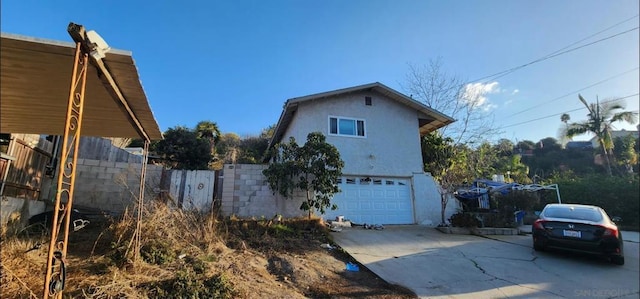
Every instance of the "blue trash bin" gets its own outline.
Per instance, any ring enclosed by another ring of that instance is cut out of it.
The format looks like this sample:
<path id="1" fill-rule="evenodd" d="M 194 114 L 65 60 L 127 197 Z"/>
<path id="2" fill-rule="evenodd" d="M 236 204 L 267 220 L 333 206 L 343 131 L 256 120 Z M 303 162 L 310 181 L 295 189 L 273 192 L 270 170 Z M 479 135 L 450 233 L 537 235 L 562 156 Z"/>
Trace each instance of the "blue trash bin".
<path id="1" fill-rule="evenodd" d="M 516 211 L 515 213 L 514 211 L 515 221 L 518 225 L 523 225 L 523 221 L 525 214 L 526 216 L 526 211 Z"/>

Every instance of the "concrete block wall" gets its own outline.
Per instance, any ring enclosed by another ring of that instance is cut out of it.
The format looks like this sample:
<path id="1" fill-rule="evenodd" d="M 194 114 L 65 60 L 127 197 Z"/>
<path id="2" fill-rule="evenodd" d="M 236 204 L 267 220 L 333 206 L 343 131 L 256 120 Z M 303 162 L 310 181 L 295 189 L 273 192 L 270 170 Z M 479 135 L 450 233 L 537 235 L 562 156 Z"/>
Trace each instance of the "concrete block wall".
<path id="1" fill-rule="evenodd" d="M 222 196 L 221 202 L 223 215 L 228 216 L 234 215 L 240 217 L 264 217 L 271 218 L 277 214 L 287 217 L 294 217 L 307 215 L 299 209 L 303 197 L 301 193 L 297 193 L 294 199 L 285 199 L 278 195 L 274 195 L 268 185 L 267 181 L 262 172 L 269 165 L 241 164 L 224 164 L 224 170 Z"/>
<path id="2" fill-rule="evenodd" d="M 44 212 L 46 207 L 45 202 L 26 199 L 22 198 L 6 197 L 3 196 L 0 200 L 0 224 L 3 225 L 7 224 L 13 218 L 12 214 L 18 213 L 20 217 L 15 217 L 20 221 L 20 225 L 23 226 L 28 224 L 28 219 L 32 216 Z"/>
<path id="3" fill-rule="evenodd" d="M 122 212 L 128 206 L 132 206 L 139 193 L 140 179 L 142 163 L 113 162 L 87 159 L 78 159 L 76 170 L 76 180 L 74 194 L 74 205 L 103 210 L 118 213 Z M 156 194 L 160 181 L 162 175 L 163 167 L 155 165 L 147 165 L 145 192 L 145 199 L 153 198 Z"/>

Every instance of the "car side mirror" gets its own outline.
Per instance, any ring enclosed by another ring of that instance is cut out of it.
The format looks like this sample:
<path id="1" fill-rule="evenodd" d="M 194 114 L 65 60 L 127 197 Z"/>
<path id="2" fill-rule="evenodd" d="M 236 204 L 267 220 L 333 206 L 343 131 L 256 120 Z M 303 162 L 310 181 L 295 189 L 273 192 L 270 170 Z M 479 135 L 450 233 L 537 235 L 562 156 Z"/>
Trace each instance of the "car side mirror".
<path id="1" fill-rule="evenodd" d="M 622 218 L 618 216 L 615 216 L 611 218 L 612 221 L 616 223 L 622 222 Z"/>

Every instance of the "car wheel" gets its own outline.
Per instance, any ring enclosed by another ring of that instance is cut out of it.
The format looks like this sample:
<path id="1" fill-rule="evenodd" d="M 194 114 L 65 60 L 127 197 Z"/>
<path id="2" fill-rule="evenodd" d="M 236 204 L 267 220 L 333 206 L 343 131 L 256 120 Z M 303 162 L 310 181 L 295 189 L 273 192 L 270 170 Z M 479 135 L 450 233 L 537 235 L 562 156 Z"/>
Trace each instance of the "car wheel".
<path id="1" fill-rule="evenodd" d="M 623 256 L 612 256 L 611 258 L 611 262 L 614 264 L 619 265 L 624 265 L 625 261 Z"/>

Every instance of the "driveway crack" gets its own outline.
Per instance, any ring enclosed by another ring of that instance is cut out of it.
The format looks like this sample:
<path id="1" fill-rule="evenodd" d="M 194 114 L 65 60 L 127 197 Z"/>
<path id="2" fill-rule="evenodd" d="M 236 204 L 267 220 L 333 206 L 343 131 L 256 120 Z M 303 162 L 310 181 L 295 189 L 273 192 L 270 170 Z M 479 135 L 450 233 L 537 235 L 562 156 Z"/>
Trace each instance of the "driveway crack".
<path id="1" fill-rule="evenodd" d="M 540 292 L 543 292 L 555 296 L 559 298 L 566 298 L 566 297 L 556 293 L 548 291 L 549 290 L 540 289 L 528 286 L 522 285 L 514 281 L 510 281 L 510 280 L 499 277 L 489 273 L 483 268 L 482 268 L 478 262 L 461 251 L 459 251 L 462 256 L 473 263 L 475 267 L 479 270 L 484 274 L 490 277 L 494 280 L 503 281 L 509 284 L 518 286 L 524 288 Z M 499 286 L 497 289 L 504 295 L 503 298 L 510 298 L 506 293 L 502 292 L 502 290 Z"/>

